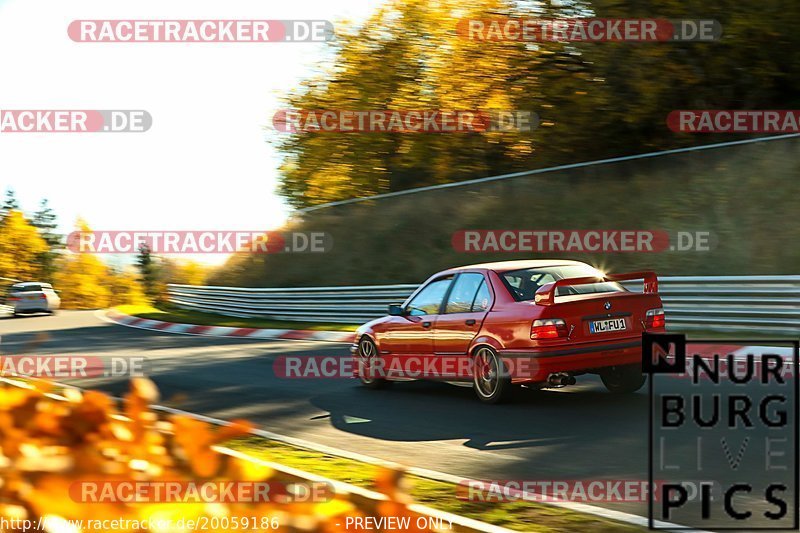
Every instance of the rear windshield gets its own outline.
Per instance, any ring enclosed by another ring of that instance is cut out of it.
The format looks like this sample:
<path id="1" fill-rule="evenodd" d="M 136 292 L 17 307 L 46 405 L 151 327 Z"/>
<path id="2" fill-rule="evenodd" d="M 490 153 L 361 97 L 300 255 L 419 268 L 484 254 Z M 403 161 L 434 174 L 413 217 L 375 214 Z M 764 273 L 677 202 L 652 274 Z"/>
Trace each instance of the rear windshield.
<path id="1" fill-rule="evenodd" d="M 602 276 L 601 272 L 587 265 L 563 265 L 549 267 L 525 269 L 510 271 L 500 274 L 501 278 L 514 299 L 518 301 L 524 301 L 533 300 L 536 292 L 541 286 L 561 279 L 568 278 Z M 558 287 L 556 291 L 556 296 L 625 291 L 627 290 L 618 283 L 614 282 L 603 282 L 590 284 Z"/>
<path id="2" fill-rule="evenodd" d="M 25 286 L 14 286 L 10 287 L 9 292 L 13 293 L 20 292 L 41 291 L 42 287 L 39 285 L 27 285 Z"/>

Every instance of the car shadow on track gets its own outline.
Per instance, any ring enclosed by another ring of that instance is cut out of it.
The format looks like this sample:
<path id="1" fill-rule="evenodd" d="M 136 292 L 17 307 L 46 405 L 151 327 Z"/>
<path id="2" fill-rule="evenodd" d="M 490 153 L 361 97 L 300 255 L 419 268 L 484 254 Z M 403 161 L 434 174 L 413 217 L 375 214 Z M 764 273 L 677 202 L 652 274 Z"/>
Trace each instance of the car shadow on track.
<path id="1" fill-rule="evenodd" d="M 356 386 L 348 388 L 349 400 L 345 402 L 340 394 L 320 394 L 311 399 L 314 405 L 329 412 L 331 424 L 340 431 L 373 439 L 398 442 L 462 441 L 462 451 L 493 452 L 525 460 L 523 464 L 517 463 L 512 469 L 496 464 L 494 475 L 552 475 L 556 479 L 578 476 L 628 476 L 636 480 L 646 475 L 648 402 L 646 393 L 619 395 L 608 393 L 592 378 L 585 378 L 573 389 L 535 391 L 523 390 L 516 394 L 513 403 L 490 405 L 479 403 L 471 389 L 430 382 L 397 383 L 387 390 L 367 390 Z"/>
<path id="2" fill-rule="evenodd" d="M 342 395 L 317 395 L 311 400 L 314 405 L 330 413 L 331 422 L 337 429 L 383 440 L 421 440 L 466 439 L 465 446 L 484 450 L 539 446 L 555 442 L 563 442 L 596 429 L 598 436 L 609 430 L 611 420 L 615 433 L 630 431 L 638 433 L 647 427 L 647 394 L 620 395 L 610 394 L 593 383 L 573 390 L 518 390 L 510 403 L 495 405 L 482 404 L 475 398 L 472 389 L 441 383 L 421 382 L 395 383 L 389 389 L 375 391 L 351 386 L 352 401 L 343 403 Z M 352 424 L 347 420 L 354 417 L 375 422 Z"/>

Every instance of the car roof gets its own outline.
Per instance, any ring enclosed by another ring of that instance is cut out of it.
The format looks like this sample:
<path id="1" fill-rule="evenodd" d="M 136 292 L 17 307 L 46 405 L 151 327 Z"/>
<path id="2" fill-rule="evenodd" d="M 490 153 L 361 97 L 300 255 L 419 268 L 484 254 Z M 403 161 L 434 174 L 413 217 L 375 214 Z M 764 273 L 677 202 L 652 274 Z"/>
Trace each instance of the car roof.
<path id="1" fill-rule="evenodd" d="M 469 265 L 448 269 L 447 272 L 454 272 L 473 269 L 488 270 L 499 272 L 505 272 L 533 268 L 539 268 L 566 265 L 582 265 L 589 266 L 585 263 L 571 260 L 551 259 L 545 259 L 543 260 L 519 260 L 492 262 Z"/>
<path id="2" fill-rule="evenodd" d="M 12 287 L 18 287 L 35 286 L 50 287 L 50 283 L 34 282 L 23 282 L 21 283 L 17 283 L 12 285 Z"/>

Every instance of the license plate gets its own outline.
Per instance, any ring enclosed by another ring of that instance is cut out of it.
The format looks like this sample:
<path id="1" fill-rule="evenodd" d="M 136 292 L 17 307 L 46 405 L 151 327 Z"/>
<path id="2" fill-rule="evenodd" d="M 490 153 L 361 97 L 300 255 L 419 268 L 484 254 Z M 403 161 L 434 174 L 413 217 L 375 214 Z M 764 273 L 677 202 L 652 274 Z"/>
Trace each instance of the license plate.
<path id="1" fill-rule="evenodd" d="M 620 318 L 616 319 L 611 319 L 594 321 L 590 322 L 590 333 L 601 333 L 617 331 L 621 331 L 626 329 L 626 323 L 624 318 Z"/>
<path id="2" fill-rule="evenodd" d="M 36 296 L 27 296 L 26 299 L 30 301 L 36 300 L 39 298 Z"/>

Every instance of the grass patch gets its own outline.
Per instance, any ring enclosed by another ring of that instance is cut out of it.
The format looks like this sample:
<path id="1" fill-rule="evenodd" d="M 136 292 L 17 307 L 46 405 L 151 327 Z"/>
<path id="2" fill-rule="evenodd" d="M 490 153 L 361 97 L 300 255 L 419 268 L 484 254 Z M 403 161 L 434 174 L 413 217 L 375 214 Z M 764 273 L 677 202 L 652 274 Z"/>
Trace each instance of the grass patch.
<path id="1" fill-rule="evenodd" d="M 412 496 L 416 502 L 447 512 L 519 531 L 554 532 L 588 531 L 597 532 L 626 532 L 645 531 L 645 529 L 540 503 L 517 501 L 513 502 L 489 503 L 461 500 L 456 497 L 456 487 L 452 484 L 409 475 Z M 223 445 L 257 458 L 278 463 L 331 479 L 374 490 L 376 467 L 362 462 L 295 447 L 258 437 L 252 436 L 233 440 Z"/>
<path id="2" fill-rule="evenodd" d="M 283 254 L 235 254 L 207 281 L 211 285 L 254 287 L 307 287 L 325 285 L 360 285 L 422 282 L 435 272 L 464 264 L 521 259 L 572 259 L 587 262 L 613 273 L 655 269 L 659 276 L 788 274 L 796 272 L 800 259 L 800 224 L 780 222 L 795 220 L 800 193 L 800 142 L 799 138 L 577 168 L 388 197 L 330 207 L 305 213 L 288 231 L 325 231 L 336 243 L 327 253 Z M 508 252 L 492 248 L 480 253 L 463 253 L 453 243 L 454 233 L 465 230 L 507 228 L 538 230 L 546 228 L 583 229 L 606 228 L 661 229 L 675 236 L 678 231 L 709 231 L 713 239 L 710 251 L 667 251 L 656 253 L 632 253 L 559 251 L 554 253 Z"/>
<path id="3" fill-rule="evenodd" d="M 122 305 L 114 308 L 121 313 L 142 318 L 169 322 L 199 325 L 245 328 L 290 329 L 328 331 L 355 331 L 360 324 L 350 324 L 315 322 L 284 321 L 255 318 L 241 318 L 176 308 L 171 306 L 163 306 L 159 308 L 145 305 Z"/>

